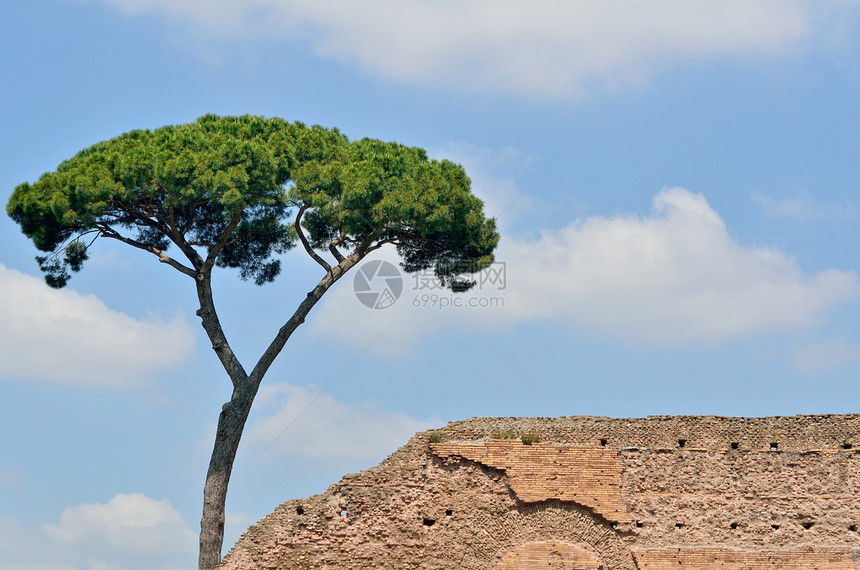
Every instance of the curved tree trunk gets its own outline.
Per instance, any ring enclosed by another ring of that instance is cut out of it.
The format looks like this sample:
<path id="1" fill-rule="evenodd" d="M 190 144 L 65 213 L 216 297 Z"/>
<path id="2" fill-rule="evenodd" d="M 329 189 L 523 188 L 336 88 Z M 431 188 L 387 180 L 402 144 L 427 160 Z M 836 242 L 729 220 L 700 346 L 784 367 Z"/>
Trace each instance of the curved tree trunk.
<path id="1" fill-rule="evenodd" d="M 243 394 L 237 389 L 230 400 L 223 407 L 219 417 L 215 441 L 204 488 L 204 498 L 199 545 L 199 570 L 212 570 L 220 564 L 224 533 L 226 495 L 229 481 L 241 436 L 256 392 Z"/>

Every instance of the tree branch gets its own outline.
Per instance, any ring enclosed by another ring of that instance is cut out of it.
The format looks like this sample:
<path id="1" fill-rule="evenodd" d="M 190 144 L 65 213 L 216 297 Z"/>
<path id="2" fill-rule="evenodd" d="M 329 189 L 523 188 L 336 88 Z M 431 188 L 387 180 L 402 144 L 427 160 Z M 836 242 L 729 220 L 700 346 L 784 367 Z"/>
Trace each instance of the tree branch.
<path id="1" fill-rule="evenodd" d="M 332 269 L 331 265 L 330 265 L 315 252 L 314 252 L 309 243 L 301 228 L 301 218 L 306 208 L 303 206 L 299 208 L 294 225 L 301 242 L 304 248 L 310 257 L 325 269 L 327 273 L 330 273 Z"/>
<path id="2" fill-rule="evenodd" d="M 179 248 L 195 269 L 192 276 L 196 277 L 204 262 L 201 256 L 184 240 L 185 228 L 182 232 L 176 231 L 170 227 L 170 222 L 161 219 L 156 216 L 156 220 L 152 220 L 144 213 L 121 202 L 112 202 L 111 206 L 118 212 L 124 212 L 126 217 L 116 216 L 118 223 L 131 226 L 143 226 L 157 229 Z M 169 264 L 187 275 L 189 268 L 174 260 L 156 248 L 149 246 L 122 236 L 106 224 L 98 224 L 104 235 L 153 253 L 158 256 L 161 261 Z"/>
<path id="3" fill-rule="evenodd" d="M 211 281 L 211 264 L 205 264 L 196 278 L 198 297 L 200 307 L 196 313 L 201 319 L 201 323 L 211 343 L 212 347 L 230 378 L 235 390 L 245 387 L 248 379 L 247 374 L 229 344 L 225 335 L 216 311 L 212 294 Z"/>
<path id="4" fill-rule="evenodd" d="M 361 253 L 363 257 L 367 252 L 368 254 L 368 249 L 374 240 L 378 238 L 384 231 L 385 228 L 380 227 L 372 232 L 360 242 L 356 249 L 356 253 Z M 375 247 L 374 249 L 379 249 Z"/>
<path id="5" fill-rule="evenodd" d="M 224 231 L 219 239 L 219 241 L 210 248 L 207 255 L 206 264 L 214 264 L 216 256 L 220 253 L 230 240 L 230 237 L 238 226 L 241 220 L 242 214 L 241 208 L 237 208 L 230 223 Z"/>
<path id="6" fill-rule="evenodd" d="M 343 262 L 345 258 L 342 254 L 337 248 L 346 238 L 345 234 L 342 231 L 339 236 L 330 242 L 329 247 L 330 251 L 337 261 L 339 263 Z"/>
<path id="7" fill-rule="evenodd" d="M 181 231 L 180 234 L 185 235 L 190 230 L 193 225 L 194 218 L 193 213 L 197 208 L 206 204 L 207 200 L 197 197 L 188 205 L 183 207 L 183 211 L 185 214 L 186 219 Z"/>
<path id="8" fill-rule="evenodd" d="M 331 269 L 319 282 L 313 290 L 309 292 L 294 313 L 280 329 L 275 337 L 255 366 L 248 378 L 252 390 L 256 389 L 265 374 L 292 334 L 304 321 L 309 312 L 331 286 L 347 272 L 364 258 L 366 254 L 355 252 Z"/>
<path id="9" fill-rule="evenodd" d="M 180 272 L 193 278 L 197 278 L 197 271 L 182 264 L 169 256 L 161 250 L 151 245 L 145 244 L 121 235 L 112 229 L 107 227 L 100 227 L 100 232 L 103 236 L 120 241 L 134 247 L 153 254 L 158 257 L 159 261 L 167 264 Z"/>
<path id="10" fill-rule="evenodd" d="M 168 208 L 169 226 L 171 230 L 175 233 L 178 231 L 175 221 L 175 210 L 173 204 L 170 204 Z"/>

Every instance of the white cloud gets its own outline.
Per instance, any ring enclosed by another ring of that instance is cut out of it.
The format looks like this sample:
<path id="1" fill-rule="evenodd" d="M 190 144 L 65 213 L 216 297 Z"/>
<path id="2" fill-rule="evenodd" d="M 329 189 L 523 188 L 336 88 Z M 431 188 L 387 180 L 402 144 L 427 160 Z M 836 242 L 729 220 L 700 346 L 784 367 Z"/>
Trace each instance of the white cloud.
<path id="1" fill-rule="evenodd" d="M 3 564 L 4 569 L 25 570 L 78 570 L 73 565 L 59 562 L 61 558 L 46 553 L 47 545 L 41 544 L 44 537 L 42 533 L 25 528 L 13 516 L 0 516 L 0 560 Z"/>
<path id="2" fill-rule="evenodd" d="M 4 568 L 20 570 L 142 570 L 153 568 L 176 570 L 187 567 L 195 559 L 197 537 L 167 500 L 158 501 L 139 493 L 117 494 L 106 503 L 90 503 L 73 506 L 64 510 L 58 522 L 35 527 L 25 527 L 12 517 L 0 517 L 0 557 Z"/>
<path id="3" fill-rule="evenodd" d="M 646 3 L 621 0 L 547 0 L 529 3 L 518 0 L 462 0 L 456 3 L 425 0 L 369 0 L 362 2 L 333 0 L 102 0 L 128 13 L 157 12 L 212 37 L 267 38 L 309 41 L 318 55 L 355 64 L 373 74 L 390 79 L 423 85 L 444 85 L 461 90 L 499 90 L 538 98 L 575 96 L 593 82 L 610 86 L 641 83 L 668 65 L 709 58 L 792 53 L 818 36 L 840 37 L 821 28 L 832 27 L 853 15 L 850 5 L 830 3 L 824 5 L 805 0 L 709 0 L 694 2 L 683 0 L 654 0 Z"/>
<path id="4" fill-rule="evenodd" d="M 856 206 L 849 202 L 838 204 L 830 202 L 822 203 L 816 201 L 806 193 L 799 193 L 793 197 L 781 198 L 774 198 L 755 191 L 751 197 L 767 216 L 775 218 L 791 218 L 799 220 L 844 219 L 857 219 L 860 215 Z"/>
<path id="5" fill-rule="evenodd" d="M 0 323 L 0 377 L 35 379 L 69 383 L 113 385 L 127 385 L 148 378 L 156 371 L 180 365 L 193 353 L 193 334 L 188 323 L 181 318 L 166 322 L 156 319 L 141 321 L 111 310 L 95 296 L 80 294 L 70 289 L 56 290 L 50 288 L 41 280 L 7 268 L 0 263 Z"/>
<path id="6" fill-rule="evenodd" d="M 286 383 L 262 386 L 254 408 L 264 415 L 250 426 L 247 440 L 260 452 L 285 454 L 317 458 L 334 458 L 365 459 L 383 457 L 407 442 L 415 433 L 443 424 L 438 417 L 422 420 L 414 419 L 401 412 L 388 412 L 371 402 L 355 405 L 339 401 L 327 394 L 316 392 Z"/>
<path id="7" fill-rule="evenodd" d="M 352 297 L 351 283 L 344 283 L 331 293 L 311 322 L 312 331 L 364 349 L 388 325 L 386 333 L 371 349 L 396 355 L 407 350 L 420 337 L 453 328 L 467 329 L 471 322 L 483 330 L 538 320 L 559 322 L 583 333 L 638 343 L 665 344 L 730 340 L 781 331 L 812 327 L 820 323 L 831 308 L 860 294 L 857 274 L 834 269 L 806 276 L 790 256 L 773 249 L 743 246 L 731 238 L 723 221 L 703 196 L 677 187 L 656 194 L 651 216 L 622 215 L 581 219 L 560 230 L 543 232 L 537 239 L 519 241 L 503 238 L 496 258 L 506 264 L 506 288 L 500 291 L 489 285 L 464 297 L 438 291 L 416 291 L 414 278 L 406 275 L 403 296 L 391 309 L 368 310 Z M 438 307 L 458 300 L 462 308 Z M 394 260 L 394 253 L 389 251 L 385 255 Z M 496 298 L 501 303 L 486 303 Z"/>
<path id="8" fill-rule="evenodd" d="M 672 343 L 701 340 L 724 340 L 817 324 L 832 305 L 855 297 L 860 291 L 856 274 L 831 269 L 807 278 L 791 258 L 776 250 L 742 246 L 731 239 L 723 221 L 702 196 L 680 188 L 663 189 L 654 199 L 654 213 L 648 217 L 627 216 L 590 218 L 527 243 L 514 243 L 506 250 L 512 279 L 520 283 L 511 304 L 524 316 L 558 318 L 584 330 L 622 339 Z"/>
<path id="9" fill-rule="evenodd" d="M 832 339 L 827 341 L 807 346 L 796 350 L 793 355 L 792 362 L 798 369 L 809 371 L 819 371 L 828 370 L 843 365 L 860 363 L 860 344 L 849 343 L 843 339 Z"/>
<path id="10" fill-rule="evenodd" d="M 194 550 L 196 535 L 188 526 L 182 517 L 166 500 L 154 500 L 140 493 L 116 494 L 108 503 L 90 503 L 77 505 L 64 510 L 58 523 L 44 524 L 44 530 L 58 542 L 68 545 L 85 546 L 94 554 L 103 551 L 124 553 L 128 555 L 138 554 L 189 552 Z"/>

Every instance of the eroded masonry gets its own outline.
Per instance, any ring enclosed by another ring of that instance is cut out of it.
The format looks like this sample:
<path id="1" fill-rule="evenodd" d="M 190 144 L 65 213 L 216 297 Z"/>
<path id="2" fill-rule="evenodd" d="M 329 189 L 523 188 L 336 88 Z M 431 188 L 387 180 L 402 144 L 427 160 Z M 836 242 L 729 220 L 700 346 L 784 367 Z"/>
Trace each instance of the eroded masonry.
<path id="1" fill-rule="evenodd" d="M 860 415 L 819 415 L 769 418 L 673 417 L 622 419 L 595 417 L 471 419 L 418 435 L 375 468 L 346 476 L 321 495 L 284 503 L 243 535 L 221 565 L 226 569 L 573 569 L 756 569 L 763 568 L 860 569 Z"/>

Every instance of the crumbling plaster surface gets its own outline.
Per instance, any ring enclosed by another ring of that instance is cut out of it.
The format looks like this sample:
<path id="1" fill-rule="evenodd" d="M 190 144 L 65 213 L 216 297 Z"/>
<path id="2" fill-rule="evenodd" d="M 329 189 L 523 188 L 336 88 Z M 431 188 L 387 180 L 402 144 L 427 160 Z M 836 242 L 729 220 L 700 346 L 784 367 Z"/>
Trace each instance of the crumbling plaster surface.
<path id="1" fill-rule="evenodd" d="M 453 569 L 580 568 L 633 569 L 860 568 L 860 414 L 763 418 L 678 417 L 669 416 L 629 419 L 582 417 L 548 418 L 476 418 L 417 435 L 377 467 L 345 477 L 321 495 L 285 503 L 245 533 L 222 563 L 222 568 L 280 570 L 306 568 Z M 540 441 L 526 446 L 519 438 L 526 434 L 539 436 Z"/>

